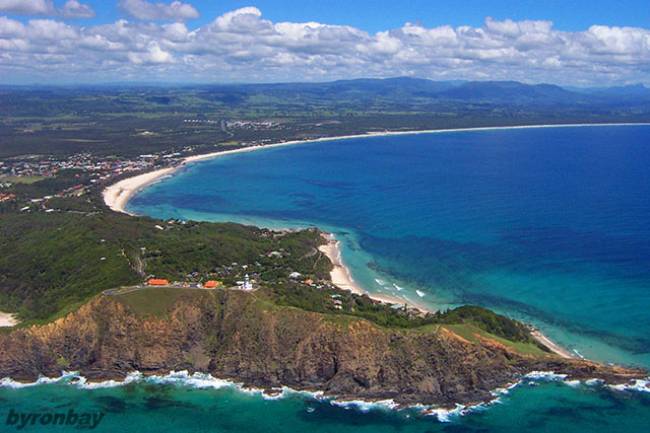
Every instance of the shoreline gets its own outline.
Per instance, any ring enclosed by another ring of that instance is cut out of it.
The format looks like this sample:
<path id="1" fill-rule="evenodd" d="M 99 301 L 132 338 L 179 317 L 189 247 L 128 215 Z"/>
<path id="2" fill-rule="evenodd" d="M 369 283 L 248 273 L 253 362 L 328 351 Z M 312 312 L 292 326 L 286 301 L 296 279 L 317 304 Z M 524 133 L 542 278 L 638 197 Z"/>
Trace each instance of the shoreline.
<path id="1" fill-rule="evenodd" d="M 126 206 L 128 202 L 137 192 L 153 183 L 157 182 L 164 176 L 172 174 L 178 167 L 167 167 L 144 173 L 127 178 L 117 182 L 105 188 L 102 193 L 105 204 L 113 211 L 127 214 L 132 216 L 134 215 L 126 210 Z"/>
<path id="2" fill-rule="evenodd" d="M 216 158 L 222 156 L 255 151 L 265 149 L 303 144 L 362 138 L 383 137 L 407 135 L 415 135 L 441 133 L 492 131 L 506 130 L 555 128 L 588 127 L 639 126 L 650 126 L 650 123 L 582 123 L 578 124 L 552 124 L 478 127 L 442 129 L 371 132 L 360 134 L 316 138 L 312 139 L 284 141 L 265 145 L 253 145 L 230 150 L 224 150 L 189 156 L 184 158 L 180 163 L 174 166 L 160 168 L 124 179 L 106 187 L 102 193 L 105 204 L 114 211 L 133 215 L 126 210 L 127 203 L 137 192 L 166 176 L 171 175 L 181 168 L 189 164 Z"/>
<path id="3" fill-rule="evenodd" d="M 320 246 L 319 250 L 326 255 L 333 265 L 333 270 L 329 273 L 332 283 L 341 289 L 349 291 L 358 295 L 365 295 L 374 300 L 387 304 L 391 304 L 406 305 L 419 311 L 423 314 L 436 312 L 422 304 L 417 303 L 405 298 L 395 296 L 373 293 L 368 292 L 355 282 L 348 267 L 344 263 L 342 259 L 342 253 L 339 240 L 331 233 L 323 233 L 322 236 L 328 242 Z"/>
<path id="4" fill-rule="evenodd" d="M 365 295 L 374 300 L 387 304 L 395 304 L 404 305 L 417 310 L 423 314 L 436 312 L 422 304 L 414 302 L 408 299 L 394 296 L 372 293 L 366 291 L 354 281 L 350 271 L 344 263 L 342 259 L 342 254 L 340 243 L 332 233 L 323 233 L 322 235 L 327 243 L 319 247 L 319 251 L 326 255 L 333 265 L 333 269 L 330 273 L 330 278 L 332 283 L 341 289 L 349 291 L 358 295 Z M 565 359 L 577 359 L 578 357 L 568 350 L 557 344 L 538 329 L 531 326 L 531 336 L 538 342 L 547 348 L 553 353 Z"/>
<path id="5" fill-rule="evenodd" d="M 546 347 L 554 353 L 566 359 L 579 359 L 579 357 L 573 354 L 573 353 L 559 345 L 549 338 L 538 329 L 533 327 L 531 330 L 531 336 L 537 341 Z"/>
<path id="6" fill-rule="evenodd" d="M 509 394 L 512 389 L 522 386 L 528 381 L 537 383 L 550 382 L 557 382 L 573 388 L 576 382 L 588 387 L 601 386 L 610 390 L 623 391 L 648 392 L 648 380 L 638 379 L 633 382 L 622 384 L 611 384 L 595 379 L 586 379 L 568 380 L 565 374 L 558 374 L 551 371 L 533 371 L 514 381 L 492 390 L 489 398 L 452 403 L 398 403 L 392 398 L 358 398 L 354 396 L 330 394 L 322 390 L 310 387 L 292 387 L 288 386 L 268 387 L 245 384 L 229 378 L 218 378 L 207 372 L 183 370 L 171 370 L 144 373 L 135 370 L 121 375 L 90 378 L 85 376 L 78 371 L 62 371 L 59 377 L 42 376 L 34 381 L 16 380 L 9 377 L 0 378 L 0 388 L 16 389 L 57 384 L 61 384 L 87 391 L 120 387 L 136 384 L 171 385 L 181 387 L 185 386 L 194 389 L 217 389 L 230 388 L 249 396 L 255 395 L 265 400 L 278 400 L 294 395 L 304 396 L 339 407 L 354 409 L 365 412 L 372 408 L 400 411 L 412 409 L 425 416 L 433 416 L 441 422 L 449 422 L 452 417 L 460 417 L 489 407 L 500 402 L 502 396 Z"/>
<path id="7" fill-rule="evenodd" d="M 285 146 L 360 138 L 441 133 L 528 129 L 583 127 L 650 126 L 650 123 L 603 123 L 593 124 L 583 123 L 581 124 L 552 124 L 484 127 L 445 129 L 372 132 L 362 134 L 328 137 L 304 140 L 295 140 L 264 145 L 248 146 L 230 150 L 217 151 L 186 157 L 177 165 L 158 169 L 121 180 L 105 188 L 102 193 L 105 204 L 113 211 L 134 215 L 126 210 L 127 203 L 137 192 L 171 174 L 191 163 L 213 159 L 222 156 Z M 336 240 L 333 234 L 323 234 L 327 242 L 318 249 L 329 258 L 334 267 L 330 274 L 332 283 L 342 289 L 360 295 L 365 295 L 379 302 L 390 304 L 406 305 L 419 311 L 424 314 L 433 312 L 430 308 L 408 299 L 386 295 L 370 293 L 357 284 L 352 277 L 351 272 L 343 262 L 341 254 L 340 241 Z M 535 340 L 547 348 L 553 353 L 565 359 L 577 359 L 578 357 L 553 341 L 536 328 L 531 328 L 531 335 Z"/>

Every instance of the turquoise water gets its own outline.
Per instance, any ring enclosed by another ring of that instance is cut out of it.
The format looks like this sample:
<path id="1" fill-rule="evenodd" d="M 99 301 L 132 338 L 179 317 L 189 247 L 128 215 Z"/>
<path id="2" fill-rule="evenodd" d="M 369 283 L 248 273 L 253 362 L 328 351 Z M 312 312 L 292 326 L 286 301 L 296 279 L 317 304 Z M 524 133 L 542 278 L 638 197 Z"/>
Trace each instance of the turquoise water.
<path id="1" fill-rule="evenodd" d="M 590 358 L 650 367 L 650 137 L 650 127 L 628 126 L 477 131 L 355 139 L 270 149 L 222 157 L 190 166 L 181 173 L 149 188 L 130 201 L 130 210 L 158 217 L 212 220 L 231 220 L 271 226 L 315 225 L 334 232 L 344 243 L 343 255 L 355 279 L 369 291 L 389 293 L 441 307 L 467 303 L 484 305 L 536 324 L 559 342 Z"/>
<path id="2" fill-rule="evenodd" d="M 244 432 L 277 433 L 302 432 L 372 433 L 395 432 L 407 433 L 512 432 L 644 432 L 650 422 L 650 395 L 645 393 L 611 392 L 598 387 L 582 386 L 575 388 L 560 383 L 546 382 L 533 386 L 525 382 L 501 397 L 498 403 L 463 416 L 453 415 L 443 417 L 424 415 L 415 410 L 394 410 L 350 405 L 338 406 L 329 401 L 299 394 L 289 394 L 279 399 L 266 399 L 256 393 L 245 393 L 231 387 L 199 388 L 175 384 L 134 383 L 120 387 L 89 390 L 80 389 L 73 385 L 53 384 L 16 389 L 0 387 L 0 431 L 46 432 L 51 431 L 79 431 L 71 427 L 28 425 L 19 430 L 16 425 L 5 424 L 9 413 L 36 414 L 67 413 L 70 409 L 79 414 L 104 414 L 99 425 L 91 431 L 132 433 L 165 432 Z"/>
<path id="3" fill-rule="evenodd" d="M 129 202 L 130 210 L 157 217 L 241 222 L 276 227 L 316 225 L 336 234 L 343 244 L 343 255 L 356 280 L 370 291 L 394 294 L 438 306 L 477 303 L 535 323 L 555 339 L 585 355 L 607 361 L 650 366 L 650 173 L 650 127 L 596 127 L 465 132 L 345 140 L 271 149 L 228 156 L 191 165 L 177 175 L 148 188 Z M 500 397 L 499 403 L 441 421 L 435 416 L 425 416 L 416 410 L 401 411 L 338 405 L 301 394 L 288 394 L 273 400 L 222 385 L 200 388 L 189 384 L 132 383 L 122 387 L 90 390 L 59 383 L 16 389 L 0 385 L 0 432 L 19 430 L 3 423 L 11 410 L 24 413 L 73 410 L 106 413 L 96 431 L 153 432 L 488 432 L 645 432 L 650 424 L 650 393 L 612 390 L 603 386 L 570 385 L 560 382 L 523 383 Z M 77 431 L 67 427 L 27 428 L 23 431 Z"/>

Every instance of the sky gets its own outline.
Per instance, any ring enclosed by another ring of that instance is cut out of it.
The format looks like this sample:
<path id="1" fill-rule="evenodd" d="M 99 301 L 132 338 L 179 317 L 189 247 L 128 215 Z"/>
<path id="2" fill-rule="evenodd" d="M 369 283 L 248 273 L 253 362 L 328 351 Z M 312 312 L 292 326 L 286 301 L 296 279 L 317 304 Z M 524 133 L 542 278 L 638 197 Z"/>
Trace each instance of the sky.
<path id="1" fill-rule="evenodd" d="M 410 76 L 440 80 L 515 80 L 532 83 L 547 82 L 564 85 L 597 86 L 642 83 L 650 86 L 650 5 L 647 0 L 496 1 L 376 0 L 153 0 L 0 0 L 0 84 L 60 84 L 121 82 L 210 83 L 300 81 L 323 81 L 352 78 Z"/>

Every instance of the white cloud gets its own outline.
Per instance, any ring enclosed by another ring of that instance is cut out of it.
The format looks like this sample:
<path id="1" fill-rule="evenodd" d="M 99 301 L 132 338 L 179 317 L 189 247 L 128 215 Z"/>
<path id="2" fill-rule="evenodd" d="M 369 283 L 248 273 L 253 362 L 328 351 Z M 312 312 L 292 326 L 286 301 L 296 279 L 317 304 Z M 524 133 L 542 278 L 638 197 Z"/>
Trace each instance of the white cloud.
<path id="1" fill-rule="evenodd" d="M 51 0 L 0 0 L 0 11 L 4 12 L 29 15 L 44 15 L 53 14 L 55 10 Z"/>
<path id="2" fill-rule="evenodd" d="M 63 17 L 68 18 L 91 18 L 95 16 L 94 10 L 88 5 L 81 3 L 76 0 L 67 0 L 60 12 Z"/>
<path id="3" fill-rule="evenodd" d="M 150 42 L 145 50 L 140 52 L 128 52 L 128 59 L 133 63 L 138 65 L 141 64 L 160 64 L 171 63 L 173 62 L 173 58 L 171 54 L 161 49 L 157 42 Z"/>
<path id="4" fill-rule="evenodd" d="M 0 17 L 0 39 L 4 39 L 22 36 L 24 36 L 24 25 L 18 21 L 10 19 L 6 17 Z"/>
<path id="5" fill-rule="evenodd" d="M 4 12 L 22 15 L 36 15 L 59 16 L 66 18 L 91 18 L 95 16 L 94 10 L 88 5 L 82 3 L 77 0 L 67 0 L 61 8 L 56 8 L 52 0 L 0 0 L 0 12 Z"/>
<path id="6" fill-rule="evenodd" d="M 49 19 L 38 19 L 36 20 L 30 20 L 26 30 L 30 40 L 36 41 L 49 42 L 53 41 L 57 44 L 61 44 L 67 40 L 78 38 L 78 31 L 76 28 L 61 22 Z M 58 46 L 51 47 L 56 50 Z"/>
<path id="7" fill-rule="evenodd" d="M 200 13 L 190 4 L 179 1 L 173 1 L 169 4 L 165 3 L 154 3 L 144 0 L 120 0 L 119 5 L 127 14 L 135 18 L 143 20 L 168 20 L 183 21 L 198 18 Z"/>
<path id="8" fill-rule="evenodd" d="M 593 26 L 583 31 L 569 32 L 556 30 L 550 21 L 499 21 L 488 18 L 482 26 L 441 26 L 431 28 L 412 23 L 372 34 L 353 27 L 313 22 L 273 22 L 264 18 L 259 8 L 249 7 L 229 12 L 198 28 L 188 28 L 177 15 L 161 14 L 157 5 L 169 7 L 179 2 L 166 4 L 143 2 L 159 11 L 148 16 L 167 17 L 168 23 L 120 20 L 114 23 L 92 26 L 78 26 L 53 20 L 31 20 L 25 23 L 0 16 L 0 76 L 24 78 L 25 71 L 36 75 L 50 76 L 53 69 L 61 79 L 109 80 L 132 79 L 146 80 L 150 79 L 212 81 L 286 81 L 323 80 L 356 77 L 379 77 L 409 75 L 435 79 L 510 79 L 531 82 L 554 82 L 562 84 L 604 84 L 634 82 L 650 83 L 650 30 L 645 28 Z"/>
<path id="9" fill-rule="evenodd" d="M 257 25 L 260 21 L 262 14 L 258 8 L 254 7 L 245 7 L 227 13 L 215 19 L 212 26 L 222 31 L 240 31 L 247 28 L 247 24 Z"/>

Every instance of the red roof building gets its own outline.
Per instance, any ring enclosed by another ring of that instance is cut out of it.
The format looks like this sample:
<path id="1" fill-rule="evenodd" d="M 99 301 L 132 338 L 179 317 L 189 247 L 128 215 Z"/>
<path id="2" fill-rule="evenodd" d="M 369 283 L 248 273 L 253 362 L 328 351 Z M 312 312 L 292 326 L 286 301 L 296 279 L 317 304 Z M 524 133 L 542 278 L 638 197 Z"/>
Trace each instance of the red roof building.
<path id="1" fill-rule="evenodd" d="M 152 278 L 147 281 L 147 285 L 152 286 L 165 286 L 169 285 L 169 281 L 166 279 L 162 279 Z"/>

